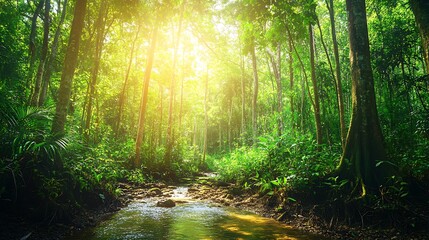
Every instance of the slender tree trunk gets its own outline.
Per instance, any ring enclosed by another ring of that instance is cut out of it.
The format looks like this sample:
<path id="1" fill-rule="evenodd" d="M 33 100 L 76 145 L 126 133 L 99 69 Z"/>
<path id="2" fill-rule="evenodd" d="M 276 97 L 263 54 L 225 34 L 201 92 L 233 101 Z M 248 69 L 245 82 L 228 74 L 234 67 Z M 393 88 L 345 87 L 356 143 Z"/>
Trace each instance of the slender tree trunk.
<path id="1" fill-rule="evenodd" d="M 290 106 L 291 110 L 292 126 L 292 131 L 295 127 L 295 119 L 294 100 L 294 77 L 293 58 L 293 52 L 292 37 L 289 33 L 288 35 L 288 39 L 289 55 L 289 68 L 290 94 Z"/>
<path id="2" fill-rule="evenodd" d="M 157 34 L 158 29 L 157 25 L 155 25 L 152 33 L 151 42 L 148 53 L 148 58 L 145 71 L 144 80 L 144 85 L 142 93 L 138 125 L 138 130 L 136 140 L 136 154 L 134 162 L 134 167 L 141 167 L 141 147 L 144 137 L 144 132 L 146 113 L 146 108 L 148 100 L 148 92 L 149 84 L 152 68 L 154 56 L 155 48 L 156 48 Z"/>
<path id="3" fill-rule="evenodd" d="M 202 166 L 205 164 L 206 158 L 207 149 L 208 141 L 207 143 L 208 138 L 207 133 L 208 135 L 208 77 L 209 79 L 208 72 L 208 64 L 207 67 L 207 71 L 205 81 L 205 86 L 204 105 L 204 140 L 202 162 L 198 165 Z"/>
<path id="4" fill-rule="evenodd" d="M 159 123 L 158 130 L 159 146 L 163 144 L 162 133 L 163 115 L 163 88 L 161 83 L 160 81 L 158 82 L 159 88 L 160 103 L 159 106 Z"/>
<path id="5" fill-rule="evenodd" d="M 352 117 L 345 148 L 339 166 L 340 176 L 357 182 L 362 188 L 361 196 L 364 196 L 368 189 L 375 192 L 377 191 L 379 186 L 383 183 L 388 172 L 384 171 L 385 164 L 376 167 L 377 162 L 386 160 L 386 153 L 384 148 L 383 139 L 376 106 L 373 77 L 371 67 L 366 12 L 365 0 L 346 0 L 348 16 L 350 47 L 350 54 L 352 81 Z"/>
<path id="6" fill-rule="evenodd" d="M 292 38 L 290 38 L 291 43 L 292 47 L 294 50 L 298 60 L 300 64 L 302 69 L 301 74 L 302 74 L 304 78 L 303 78 L 305 81 L 306 86 L 307 84 L 307 93 L 314 109 L 315 107 L 315 103 L 313 99 L 312 95 L 309 89 L 308 79 L 303 61 L 302 60 L 299 53 L 296 48 Z M 286 29 L 289 36 L 291 36 L 291 34 L 289 28 L 289 27 L 286 26 Z M 303 87 L 303 90 L 305 90 L 305 87 Z M 304 86 L 303 84 L 302 86 Z"/>
<path id="7" fill-rule="evenodd" d="M 334 84 L 337 95 L 337 106 L 339 106 L 338 97 L 338 88 L 336 79 L 334 71 L 330 57 L 328 51 L 327 47 L 324 41 L 322 29 L 320 25 L 319 19 L 316 16 L 317 25 L 319 30 L 321 42 L 322 45 L 325 53 L 330 70 L 330 72 L 332 76 L 332 80 Z M 330 138 L 328 129 L 326 129 L 327 136 L 327 140 L 329 143 Z M 343 140 L 341 137 L 342 132 L 341 131 L 341 123 L 340 126 L 340 137 L 341 141 L 343 141 Z M 321 109 L 324 110 L 322 113 L 327 112 L 326 110 L 326 106 L 325 106 Z M 329 99 L 327 99 L 329 103 L 328 106 L 330 106 L 331 105 Z M 323 99 L 319 100 L 323 103 L 324 103 Z M 343 142 L 342 142 L 342 146 L 344 149 Z M 341 112 L 340 109 L 339 112 Z M 340 114 L 339 114 L 340 116 L 342 115 Z"/>
<path id="8" fill-rule="evenodd" d="M 136 35 L 133 41 L 130 53 L 130 57 L 128 63 L 127 69 L 125 75 L 124 83 L 122 89 L 119 99 L 118 116 L 118 117 L 115 128 L 116 136 L 118 137 L 120 130 L 120 129 L 125 102 L 126 92 L 128 88 L 129 76 L 131 69 L 134 55 L 137 39 L 138 41 L 139 34 L 141 30 L 141 24 L 139 24 L 137 30 Z"/>
<path id="9" fill-rule="evenodd" d="M 246 93 L 245 88 L 245 83 L 244 60 L 244 56 L 241 56 L 241 105 L 242 103 L 241 110 L 241 134 L 243 142 L 242 142 L 244 145 L 245 141 L 246 126 L 245 115 L 245 110 L 246 102 L 245 97 Z"/>
<path id="10" fill-rule="evenodd" d="M 96 96 L 96 91 L 98 76 L 99 71 L 104 40 L 104 38 L 106 19 L 108 11 L 107 3 L 101 3 L 99 14 L 97 20 L 95 24 L 96 32 L 95 52 L 93 60 L 94 62 L 91 72 L 91 79 L 89 85 L 89 95 L 87 96 L 88 102 L 86 109 L 86 117 L 84 131 L 84 138 L 87 144 L 89 140 L 91 124 L 93 105 L 94 100 Z"/>
<path id="11" fill-rule="evenodd" d="M 337 97 L 339 114 L 340 126 L 341 141 L 343 149 L 344 150 L 347 132 L 346 131 L 345 115 L 344 108 L 344 102 L 342 88 L 341 68 L 340 61 L 339 52 L 337 39 L 336 35 L 335 16 L 333 0 L 329 0 L 329 4 L 326 0 L 326 4 L 328 8 L 330 16 L 331 32 L 332 38 L 335 63 L 336 81 Z"/>
<path id="12" fill-rule="evenodd" d="M 257 143 L 256 142 L 258 128 L 257 130 L 257 106 L 258 92 L 259 82 L 258 78 L 257 61 L 256 56 L 254 43 L 253 42 L 251 50 L 251 54 L 253 73 L 253 89 L 252 110 L 252 136 L 253 144 Z"/>
<path id="13" fill-rule="evenodd" d="M 229 151 L 231 151 L 232 135 L 232 125 L 233 107 L 233 99 L 231 96 L 231 99 L 229 101 L 228 120 L 228 136 L 227 134 L 228 140 L 228 145 Z"/>
<path id="14" fill-rule="evenodd" d="M 219 152 L 222 152 L 222 132 L 221 121 L 219 121 L 218 127 L 219 143 Z"/>
<path id="15" fill-rule="evenodd" d="M 179 119 L 179 134 L 180 134 L 182 130 L 183 106 L 184 87 L 184 80 L 185 76 L 184 72 L 185 54 L 184 50 L 183 48 L 182 59 L 182 70 L 181 81 L 180 98 L 180 102 Z"/>
<path id="16" fill-rule="evenodd" d="M 310 23 L 309 27 L 310 43 L 310 55 L 311 73 L 311 77 L 313 86 L 314 96 L 314 105 L 313 103 L 315 119 L 316 127 L 316 140 L 319 145 L 322 144 L 322 127 L 321 122 L 320 107 L 319 94 L 319 90 L 317 84 L 315 69 L 315 55 L 314 57 L 315 51 L 314 36 L 313 31 L 313 27 Z"/>
<path id="17" fill-rule="evenodd" d="M 280 44 L 278 44 L 277 48 L 277 59 L 274 53 L 269 49 L 267 47 L 267 51 L 271 64 L 272 68 L 276 82 L 276 84 L 277 102 L 276 100 L 278 116 L 277 122 L 277 126 L 278 136 L 281 136 L 283 131 L 283 122 L 282 115 L 283 109 L 282 94 L 283 96 L 282 89 L 281 73 L 280 70 L 281 68 L 280 59 L 278 56 L 280 56 Z"/>
<path id="18" fill-rule="evenodd" d="M 48 51 L 49 40 L 50 22 L 50 0 L 45 0 L 44 21 L 43 20 L 44 24 L 43 30 L 44 28 L 43 40 L 41 52 L 40 59 L 37 72 L 36 75 L 34 89 L 30 104 L 33 106 L 40 106 L 39 103 L 39 98 L 41 90 L 42 81 L 43 75 L 45 68 Z"/>
<path id="19" fill-rule="evenodd" d="M 87 7 L 87 0 L 76 0 L 74 12 L 74 16 L 71 28 L 71 31 L 63 68 L 60 85 L 58 92 L 58 101 L 56 107 L 56 112 L 53 120 L 52 127 L 52 133 L 58 135 L 63 135 L 65 127 L 67 113 L 67 109 L 69 105 L 72 87 L 72 82 L 77 61 L 80 41 Z"/>
<path id="20" fill-rule="evenodd" d="M 426 71 L 429 72 L 429 2 L 426 0 L 410 0 L 409 3 L 410 1 L 411 8 L 414 14 L 418 28 L 419 28 L 420 34 L 422 41 L 423 50 L 423 54 L 426 65 Z"/>
<path id="21" fill-rule="evenodd" d="M 305 83 L 306 81 L 303 76 L 302 72 L 306 73 L 305 72 L 305 70 L 303 67 L 300 74 L 301 78 L 301 84 L 302 88 L 301 95 L 300 115 L 300 124 L 301 130 L 304 134 L 305 131 L 304 124 L 305 104 L 305 91 L 306 85 Z M 308 83 L 307 86 L 308 88 Z"/>
<path id="22" fill-rule="evenodd" d="M 194 119 L 193 135 L 192 143 L 194 144 L 192 144 L 195 148 L 197 145 L 197 118 L 195 114 Z"/>
<path id="23" fill-rule="evenodd" d="M 173 126 L 174 118 L 173 114 L 174 110 L 175 86 L 176 69 L 177 61 L 177 54 L 181 36 L 183 17 L 184 8 L 185 2 L 183 2 L 182 5 L 181 10 L 178 30 L 177 37 L 174 48 L 173 64 L 172 69 L 172 76 L 170 86 L 170 94 L 169 113 L 167 130 L 166 147 L 166 152 L 164 158 L 164 164 L 166 169 L 170 169 L 171 163 L 173 144 L 174 146 Z"/>
<path id="24" fill-rule="evenodd" d="M 59 40 L 63 24 L 66 16 L 68 0 L 64 0 L 63 5 L 61 12 L 61 16 L 57 27 L 55 33 L 54 39 L 52 44 L 51 51 L 49 58 L 47 60 L 47 65 L 45 68 L 46 70 L 44 74 L 43 73 L 42 87 L 39 98 L 39 105 L 43 105 L 45 103 L 48 89 L 49 86 L 55 60 L 57 57 Z"/>
<path id="25" fill-rule="evenodd" d="M 29 41 L 29 68 L 27 78 L 27 86 L 32 86 L 32 84 L 29 84 L 33 81 L 34 66 L 36 59 L 36 44 L 37 24 L 37 20 L 43 7 L 43 2 L 44 4 L 45 0 L 40 0 L 37 5 L 34 13 L 32 17 L 31 32 L 30 30 Z M 30 94 L 32 94 L 33 90 L 34 89 L 30 89 Z M 31 101 L 32 95 L 31 95 L 29 100 Z"/>

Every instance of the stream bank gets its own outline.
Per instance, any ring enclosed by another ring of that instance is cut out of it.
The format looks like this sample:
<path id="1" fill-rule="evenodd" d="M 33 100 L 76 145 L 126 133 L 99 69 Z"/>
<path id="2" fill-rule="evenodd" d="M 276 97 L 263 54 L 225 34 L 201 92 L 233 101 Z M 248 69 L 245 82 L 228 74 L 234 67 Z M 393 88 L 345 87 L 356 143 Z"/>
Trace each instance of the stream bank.
<path id="1" fill-rule="evenodd" d="M 338 224 L 332 224 L 315 214 L 313 209 L 318 206 L 306 206 L 296 202 L 290 202 L 287 209 L 276 209 L 276 204 L 270 196 L 261 196 L 255 191 L 245 191 L 239 186 L 233 184 L 218 181 L 212 176 L 201 176 L 194 179 L 183 179 L 182 186 L 186 186 L 188 197 L 193 200 L 210 202 L 217 206 L 228 206 L 252 212 L 265 217 L 276 219 L 294 228 L 325 236 L 329 239 L 423 239 L 429 239 L 429 232 L 401 232 L 396 229 L 379 229 L 372 227 L 368 228 L 350 227 Z M 11 221 L 2 220 L 0 239 L 62 239 L 86 228 L 94 226 L 111 216 L 118 210 L 135 202 L 143 202 L 149 199 L 156 201 L 165 201 L 171 199 L 176 203 L 180 203 L 181 199 L 175 199 L 174 192 L 178 185 L 159 182 L 134 185 L 127 183 L 120 183 L 121 194 L 118 199 L 105 199 L 104 204 L 100 204 L 98 208 L 90 210 L 86 209 L 77 214 L 69 223 L 59 223 L 48 225 L 33 224 L 18 218 L 8 216 Z"/>

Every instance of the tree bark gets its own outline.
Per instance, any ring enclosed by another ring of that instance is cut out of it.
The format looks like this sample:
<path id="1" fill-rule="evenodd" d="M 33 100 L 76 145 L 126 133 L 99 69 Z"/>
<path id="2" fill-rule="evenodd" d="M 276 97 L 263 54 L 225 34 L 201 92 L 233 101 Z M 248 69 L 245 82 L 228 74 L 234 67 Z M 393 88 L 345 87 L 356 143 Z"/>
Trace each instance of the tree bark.
<path id="1" fill-rule="evenodd" d="M 363 197 L 368 190 L 377 191 L 388 172 L 383 169 L 386 165 L 376 166 L 377 162 L 386 160 L 386 154 L 383 142 L 383 137 L 378 116 L 375 97 L 373 76 L 371 66 L 365 3 L 365 0 L 347 0 L 348 23 L 350 44 L 350 55 L 352 82 L 352 119 L 342 157 L 340 161 L 339 170 L 340 176 L 354 181 L 363 188 L 361 194 Z"/>
<path id="2" fill-rule="evenodd" d="M 60 85 L 58 92 L 58 101 L 56 107 L 56 112 L 53 120 L 52 127 L 52 133 L 58 135 L 63 135 L 64 133 L 65 126 L 67 114 L 67 109 L 70 102 L 70 99 L 72 87 L 72 82 L 75 70 L 77 63 L 79 47 L 87 6 L 87 0 L 76 0 L 74 12 L 74 16 L 71 28 L 71 31 L 63 68 Z"/>
<path id="3" fill-rule="evenodd" d="M 155 24 L 151 39 L 151 44 L 149 48 L 148 54 L 148 58 L 145 71 L 144 80 L 144 86 L 142 92 L 142 97 L 141 101 L 139 117 L 138 130 L 136 140 L 136 144 L 135 148 L 136 150 L 135 154 L 136 154 L 134 161 L 134 167 L 141 167 L 141 148 L 142 142 L 144 138 L 144 132 L 146 112 L 146 108 L 148 100 L 148 92 L 149 84 L 152 68 L 154 56 L 155 48 L 156 48 L 157 34 L 158 28 Z"/>
<path id="4" fill-rule="evenodd" d="M 423 50 L 423 54 L 426 66 L 426 71 L 429 72 L 429 2 L 426 0 L 410 0 L 410 5 L 415 17 L 416 22 L 419 29 L 421 39 L 422 39 Z"/>
<path id="5" fill-rule="evenodd" d="M 319 95 L 319 91 L 316 78 L 315 67 L 315 47 L 314 40 L 313 27 L 310 23 L 309 27 L 310 43 L 310 56 L 311 72 L 311 76 L 314 94 L 314 105 L 313 103 L 316 128 L 316 140 L 319 145 L 323 143 L 322 140 L 322 126 L 321 121 L 320 106 Z"/>

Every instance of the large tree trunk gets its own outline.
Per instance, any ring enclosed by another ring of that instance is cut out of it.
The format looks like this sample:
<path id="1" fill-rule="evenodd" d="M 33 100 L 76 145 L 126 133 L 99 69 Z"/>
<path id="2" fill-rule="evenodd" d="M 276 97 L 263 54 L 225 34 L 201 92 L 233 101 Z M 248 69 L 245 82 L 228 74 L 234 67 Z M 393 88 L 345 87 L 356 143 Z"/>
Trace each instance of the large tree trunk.
<path id="1" fill-rule="evenodd" d="M 333 44 L 333 48 L 335 61 L 336 83 L 337 95 L 339 114 L 340 126 L 341 142 L 344 150 L 346 138 L 346 126 L 345 122 L 344 103 L 342 90 L 341 69 L 339 54 L 338 44 L 336 35 L 335 16 L 333 0 L 329 0 L 329 4 L 327 0 L 326 3 L 330 14 L 331 32 Z"/>
<path id="2" fill-rule="evenodd" d="M 256 143 L 257 133 L 257 106 L 258 90 L 259 82 L 258 77 L 257 62 L 255 50 L 254 42 L 252 43 L 251 52 L 252 65 L 253 73 L 253 89 L 252 110 L 252 139 L 254 144 Z"/>
<path id="3" fill-rule="evenodd" d="M 44 21 L 44 25 L 43 30 L 44 28 L 43 40 L 41 52 L 40 59 L 35 81 L 34 89 L 30 104 L 33 106 L 40 106 L 39 101 L 40 92 L 41 92 L 43 74 L 45 70 L 46 61 L 48 52 L 49 39 L 50 23 L 50 10 L 51 6 L 50 4 L 50 0 L 45 0 Z"/>
<path id="4" fill-rule="evenodd" d="M 46 64 L 47 64 L 45 68 L 46 69 L 44 74 L 43 75 L 41 93 L 40 91 L 39 101 L 39 105 L 43 105 L 44 104 L 46 100 L 47 92 L 49 85 L 53 69 L 53 67 L 58 51 L 58 44 L 62 28 L 62 26 L 64 22 L 67 10 L 67 4 L 68 0 L 64 0 L 62 9 L 61 10 L 61 15 L 55 34 L 51 49 L 51 52 Z"/>
<path id="5" fill-rule="evenodd" d="M 382 182 L 387 172 L 383 172 L 383 165 L 376 167 L 377 162 L 386 160 L 386 153 L 383 144 L 383 138 L 380 126 L 376 105 L 373 76 L 371 67 L 367 24 L 365 4 L 365 0 L 346 0 L 349 26 L 350 52 L 352 82 L 352 118 L 351 123 L 347 137 L 345 148 L 339 166 L 340 176 L 355 181 L 362 186 L 361 196 L 365 195 L 367 190 L 376 191 Z"/>
<path id="6" fill-rule="evenodd" d="M 316 78 L 315 67 L 315 47 L 314 40 L 313 27 L 310 23 L 309 27 L 310 45 L 310 56 L 311 72 L 311 76 L 313 88 L 314 96 L 314 105 L 313 103 L 315 119 L 316 127 L 316 139 L 318 145 L 322 144 L 322 126 L 321 121 L 320 106 L 319 95 L 319 91 Z"/>
<path id="7" fill-rule="evenodd" d="M 63 135 L 66 121 L 67 113 L 67 109 L 69 105 L 71 93 L 73 76 L 77 63 L 78 54 L 80 41 L 87 7 L 87 0 L 76 0 L 74 14 L 68 46 L 64 62 L 63 72 L 62 73 L 60 85 L 58 92 L 58 101 L 56 107 L 56 113 L 53 120 L 52 127 L 52 134 Z"/>
<path id="8" fill-rule="evenodd" d="M 95 47 L 95 51 L 93 61 L 94 62 L 91 70 L 91 74 L 89 86 L 90 91 L 87 97 L 88 101 L 86 108 L 86 117 L 84 131 L 84 138 L 87 144 L 89 141 L 92 116 L 93 104 L 96 96 L 96 91 L 98 76 L 100 65 L 103 46 L 104 45 L 105 27 L 106 19 L 108 11 L 108 4 L 103 2 L 101 4 L 97 20 L 95 24 L 96 32 Z"/>
<path id="9" fill-rule="evenodd" d="M 148 100 L 148 92 L 149 84 L 152 68 L 154 56 L 155 48 L 156 48 L 157 34 L 158 28 L 155 24 L 152 35 L 150 49 L 149 47 L 148 56 L 144 78 L 144 86 L 142 92 L 142 96 L 140 108 L 138 127 L 138 130 L 136 140 L 136 150 L 135 154 L 136 154 L 134 161 L 134 167 L 139 168 L 141 165 L 141 160 L 140 156 L 141 152 L 141 147 L 144 137 L 144 132 L 146 112 L 146 108 Z"/>
<path id="10" fill-rule="evenodd" d="M 426 65 L 426 71 L 429 72 L 429 2 L 426 0 L 410 0 L 410 2 L 411 8 L 415 16 L 416 22 L 420 32 L 421 40 L 422 38 L 423 52 L 424 58 Z"/>

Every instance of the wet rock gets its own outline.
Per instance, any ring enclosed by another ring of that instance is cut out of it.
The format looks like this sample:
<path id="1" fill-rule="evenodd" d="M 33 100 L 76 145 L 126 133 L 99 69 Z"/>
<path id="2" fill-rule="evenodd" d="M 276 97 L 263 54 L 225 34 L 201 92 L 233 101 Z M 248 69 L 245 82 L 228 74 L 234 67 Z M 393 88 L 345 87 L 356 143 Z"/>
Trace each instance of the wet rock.
<path id="1" fill-rule="evenodd" d="M 158 207 L 171 208 L 176 206 L 176 204 L 173 200 L 169 199 L 165 200 L 162 200 L 157 202 L 156 206 Z"/>
<path id="2" fill-rule="evenodd" d="M 154 187 L 156 188 L 152 188 L 148 190 L 147 195 L 149 196 L 153 196 L 151 197 L 155 196 L 159 196 L 162 195 L 162 191 L 158 188 Z"/>

